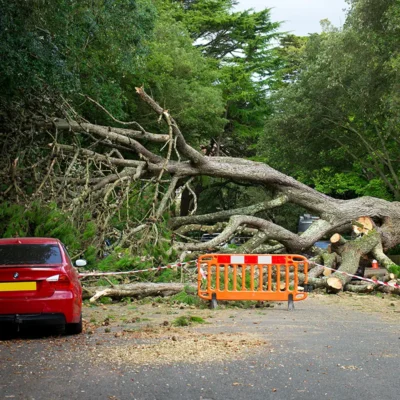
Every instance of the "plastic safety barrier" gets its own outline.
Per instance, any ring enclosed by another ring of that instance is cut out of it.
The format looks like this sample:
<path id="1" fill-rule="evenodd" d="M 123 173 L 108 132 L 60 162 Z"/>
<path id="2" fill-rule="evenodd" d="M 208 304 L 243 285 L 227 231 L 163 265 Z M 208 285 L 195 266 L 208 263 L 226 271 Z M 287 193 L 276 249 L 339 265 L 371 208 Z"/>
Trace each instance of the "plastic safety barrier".
<path id="1" fill-rule="evenodd" d="M 198 257 L 198 294 L 200 298 L 211 301 L 211 307 L 215 308 L 218 300 L 287 301 L 290 310 L 294 308 L 294 301 L 307 299 L 308 284 L 308 261 L 306 257 L 298 255 L 242 254 L 207 254 Z M 304 275 L 304 282 L 301 288 L 298 279 L 299 267 Z"/>

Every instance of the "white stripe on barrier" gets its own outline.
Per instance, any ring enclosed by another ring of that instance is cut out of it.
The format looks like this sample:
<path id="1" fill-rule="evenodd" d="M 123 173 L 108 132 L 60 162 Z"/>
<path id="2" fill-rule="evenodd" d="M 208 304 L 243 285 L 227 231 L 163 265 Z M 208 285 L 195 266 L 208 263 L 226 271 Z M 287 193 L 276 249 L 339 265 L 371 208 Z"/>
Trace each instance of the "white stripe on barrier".
<path id="1" fill-rule="evenodd" d="M 240 256 L 236 255 L 236 256 L 234 255 L 230 257 L 230 262 L 234 264 L 243 264 L 245 262 L 244 259 L 244 255 Z"/>
<path id="2" fill-rule="evenodd" d="M 262 256 L 258 256 L 258 264 L 272 264 L 272 257 L 268 255 L 269 256 L 264 255 Z"/>

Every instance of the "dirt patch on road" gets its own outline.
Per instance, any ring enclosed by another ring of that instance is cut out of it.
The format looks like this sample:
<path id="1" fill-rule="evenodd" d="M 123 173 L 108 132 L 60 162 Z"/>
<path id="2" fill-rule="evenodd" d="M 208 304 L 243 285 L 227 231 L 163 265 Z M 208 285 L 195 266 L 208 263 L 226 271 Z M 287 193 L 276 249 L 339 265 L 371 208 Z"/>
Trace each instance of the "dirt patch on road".
<path id="1" fill-rule="evenodd" d="M 96 359 L 100 362 L 112 361 L 117 363 L 158 365 L 179 362 L 188 362 L 219 361 L 241 357 L 245 354 L 250 354 L 258 347 L 267 345 L 266 341 L 258 335 L 246 333 L 235 334 L 222 332 L 217 334 L 201 332 L 196 332 L 196 327 L 205 326 L 212 331 L 217 329 L 221 318 L 225 318 L 229 310 L 222 308 L 214 311 L 181 304 L 175 305 L 154 303 L 150 304 L 142 304 L 139 302 L 126 305 L 122 303 L 84 307 L 84 319 L 85 333 L 95 335 L 100 333 L 103 338 L 108 336 L 110 340 L 106 346 L 99 346 L 96 350 Z M 186 320 L 189 326 L 173 326 Z"/>
<path id="2" fill-rule="evenodd" d="M 245 310 L 256 313 L 268 313 L 269 308 L 264 306 L 258 309 L 257 303 L 247 305 L 247 308 L 235 307 L 227 303 L 214 310 L 202 307 L 189 306 L 185 304 L 170 304 L 167 300 L 163 302 L 148 302 L 116 303 L 105 305 L 99 304 L 90 306 L 86 305 L 83 310 L 86 329 L 89 333 L 100 330 L 113 332 L 118 331 L 138 331 L 149 327 L 154 328 L 162 326 L 173 326 L 174 321 L 183 316 L 199 316 L 208 324 L 212 324 L 217 319 L 229 323 L 233 314 Z M 317 307 L 321 305 L 334 307 L 335 309 L 352 310 L 365 313 L 373 314 L 378 317 L 387 320 L 400 320 L 400 297 L 382 294 L 374 295 L 365 295 L 346 293 L 341 293 L 337 295 L 330 295 L 315 293 L 311 293 L 306 301 L 297 303 L 296 307 L 305 309 Z M 265 305 L 285 310 L 287 304 L 273 303 Z"/>
<path id="3" fill-rule="evenodd" d="M 261 347 L 270 346 L 269 339 L 257 321 L 262 321 L 270 315 L 278 316 L 284 320 L 293 314 L 287 313 L 285 304 L 275 304 L 274 309 L 266 308 L 255 308 L 256 304 L 248 304 L 248 309 L 222 305 L 217 311 L 183 304 L 171 304 L 166 301 L 153 303 L 133 302 L 128 304 L 120 303 L 84 307 L 84 315 L 85 333 L 97 337 L 101 337 L 101 344 L 106 346 L 95 346 L 95 359 L 101 363 L 110 361 L 118 364 L 143 365 L 156 365 L 183 362 L 219 361 L 238 358 L 254 353 Z M 296 306 L 312 318 L 313 310 L 325 305 L 338 310 L 368 313 L 388 321 L 399 321 L 400 298 L 393 296 L 367 296 L 343 293 L 339 295 L 313 294 L 306 301 Z M 183 318 L 190 321 L 202 322 L 202 324 L 190 322 L 189 326 L 174 326 Z M 229 327 L 234 327 L 234 331 Z"/>
<path id="4" fill-rule="evenodd" d="M 255 350 L 261 346 L 265 346 L 267 342 L 258 336 L 253 334 L 228 334 L 222 333 L 217 335 L 213 334 L 199 334 L 183 330 L 176 329 L 171 331 L 154 333 L 153 337 L 146 336 L 146 343 L 134 344 L 127 338 L 129 343 L 123 345 L 121 344 L 98 354 L 97 360 L 101 362 L 108 361 L 119 363 L 139 365 L 151 365 L 172 364 L 177 362 L 194 363 L 200 362 L 221 361 L 228 359 L 242 358 L 245 355 L 252 354 Z"/>
<path id="5" fill-rule="evenodd" d="M 388 321 L 400 321 L 400 296 L 382 294 L 370 295 L 366 295 L 347 293 L 340 293 L 336 295 L 312 294 L 310 299 L 313 303 L 316 302 L 323 305 L 329 305 L 333 306 L 337 309 L 343 309 L 356 311 L 370 314 Z"/>

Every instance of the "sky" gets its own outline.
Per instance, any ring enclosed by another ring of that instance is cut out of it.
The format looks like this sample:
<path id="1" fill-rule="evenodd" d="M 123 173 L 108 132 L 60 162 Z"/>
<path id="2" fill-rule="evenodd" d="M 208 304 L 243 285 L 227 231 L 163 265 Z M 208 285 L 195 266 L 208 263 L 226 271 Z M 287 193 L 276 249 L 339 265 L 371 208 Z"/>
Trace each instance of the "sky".
<path id="1" fill-rule="evenodd" d="M 252 8 L 258 11 L 267 8 L 271 8 L 272 21 L 284 21 L 281 30 L 286 31 L 301 36 L 311 33 L 321 33 L 319 21 L 328 18 L 332 24 L 337 27 L 341 27 L 345 20 L 345 12 L 343 9 L 349 8 L 345 0 L 240 0 L 236 10 L 243 10 Z"/>

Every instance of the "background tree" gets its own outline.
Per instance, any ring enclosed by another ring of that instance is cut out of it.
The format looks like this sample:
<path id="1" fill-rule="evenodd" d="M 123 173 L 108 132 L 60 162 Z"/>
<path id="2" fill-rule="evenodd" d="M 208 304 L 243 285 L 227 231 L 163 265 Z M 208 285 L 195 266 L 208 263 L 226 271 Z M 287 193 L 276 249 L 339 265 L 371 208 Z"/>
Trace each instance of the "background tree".
<path id="1" fill-rule="evenodd" d="M 396 1 L 378 1 L 354 0 L 342 32 L 325 23 L 323 34 L 311 36 L 305 48 L 298 75 L 294 81 L 274 94 L 275 111 L 268 120 L 264 137 L 260 143 L 261 152 L 269 163 L 326 193 L 347 197 L 369 194 L 389 199 L 399 199 L 399 155 L 398 72 L 398 21 L 399 7 Z"/>
<path id="2" fill-rule="evenodd" d="M 96 121 L 105 118 L 105 114 L 79 96 L 80 92 L 95 98 L 120 119 L 128 115 L 127 103 L 128 93 L 132 91 L 131 80 L 141 66 L 140 59 L 147 53 L 145 42 L 151 34 L 155 17 L 155 9 L 149 0 L 117 0 L 113 2 L 105 1 L 34 0 L 29 2 L 22 0 L 10 2 L 1 0 L 0 33 L 0 52 L 2 56 L 0 71 L 3 101 L 26 99 L 33 95 L 39 97 L 44 92 L 57 92 L 69 97 L 76 109 L 86 117 Z"/>
<path id="3" fill-rule="evenodd" d="M 215 137 L 216 153 L 220 154 L 222 144 L 228 154 L 242 156 L 256 156 L 255 150 L 257 139 L 262 131 L 266 116 L 270 111 L 267 99 L 268 87 L 278 64 L 277 55 L 272 51 L 278 36 L 279 23 L 271 21 L 270 9 L 266 8 L 258 13 L 251 10 L 243 11 L 233 11 L 237 2 L 231 0 L 203 1 L 175 2 L 175 18 L 183 22 L 189 31 L 196 47 L 200 49 L 205 56 L 214 60 L 216 67 L 220 72 L 218 85 L 222 90 L 225 110 L 224 117 L 227 121 L 225 127 Z"/>
<path id="4" fill-rule="evenodd" d="M 198 146 L 203 142 L 209 140 L 223 129 L 225 121 L 223 117 L 224 106 L 221 88 L 214 84 L 220 79 L 220 74 L 212 61 L 204 57 L 200 51 L 193 46 L 190 36 L 184 25 L 174 19 L 172 11 L 167 8 L 160 11 L 151 40 L 148 43 L 148 55 L 143 61 L 142 68 L 135 78 L 135 81 L 139 82 L 151 92 L 166 107 L 175 114 L 180 124 L 189 134 L 188 141 Z M 154 126 L 154 118 L 142 118 L 138 119 L 148 126 Z M 144 110 L 135 96 L 134 100 L 142 108 L 143 114 L 148 115 L 148 109 Z"/>
<path id="5" fill-rule="evenodd" d="M 279 23 L 271 22 L 269 8 L 259 12 L 250 11 L 238 12 L 233 9 L 237 2 L 229 0 L 220 0 L 216 1 L 204 0 L 205 1 L 164 2 L 163 8 L 171 10 L 176 20 L 182 22 L 190 33 L 194 46 L 198 48 L 209 62 L 210 66 L 217 72 L 217 78 L 213 83 L 221 90 L 224 109 L 220 116 L 225 120 L 224 125 L 210 136 L 203 136 L 203 150 L 210 155 L 227 155 L 256 157 L 256 144 L 264 126 L 266 115 L 271 111 L 267 100 L 268 88 L 273 82 L 273 75 L 278 67 L 278 55 L 273 50 L 278 34 Z M 196 179 L 193 183 L 193 191 L 198 197 L 198 209 L 223 208 L 228 206 L 228 202 L 221 202 L 225 198 L 230 198 L 229 204 L 235 199 L 239 200 L 246 198 L 246 192 L 239 186 L 212 179 Z M 186 188 L 182 193 L 181 214 L 186 215 L 194 205 L 192 193 Z"/>

